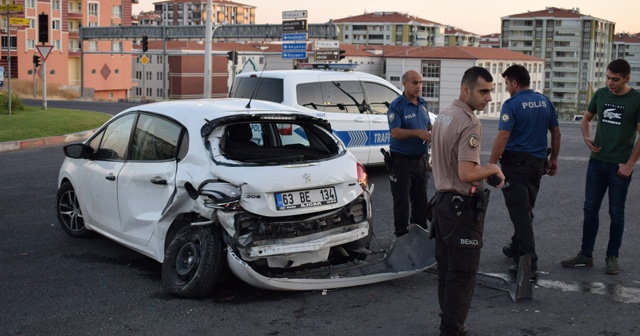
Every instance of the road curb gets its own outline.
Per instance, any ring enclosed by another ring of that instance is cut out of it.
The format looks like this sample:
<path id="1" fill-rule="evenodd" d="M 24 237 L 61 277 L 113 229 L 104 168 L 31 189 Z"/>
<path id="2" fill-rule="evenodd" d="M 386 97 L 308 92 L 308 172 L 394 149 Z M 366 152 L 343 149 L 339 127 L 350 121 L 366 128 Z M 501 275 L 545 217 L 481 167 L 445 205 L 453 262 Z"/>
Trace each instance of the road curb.
<path id="1" fill-rule="evenodd" d="M 46 137 L 44 138 L 4 142 L 0 142 L 0 153 L 10 152 L 15 151 L 53 146 L 78 142 L 85 140 L 95 133 L 96 129 L 59 136 Z"/>

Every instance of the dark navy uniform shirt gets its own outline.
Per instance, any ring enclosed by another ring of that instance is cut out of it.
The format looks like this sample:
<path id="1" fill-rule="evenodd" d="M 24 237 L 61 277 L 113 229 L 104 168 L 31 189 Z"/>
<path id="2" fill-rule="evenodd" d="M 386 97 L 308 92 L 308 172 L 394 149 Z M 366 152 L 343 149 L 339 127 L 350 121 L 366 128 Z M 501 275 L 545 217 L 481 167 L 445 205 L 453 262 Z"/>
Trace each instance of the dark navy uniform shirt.
<path id="1" fill-rule="evenodd" d="M 410 102 L 403 93 L 392 102 L 387 113 L 388 119 L 389 129 L 397 128 L 408 129 L 417 129 L 428 130 L 431 123 L 428 113 L 427 103 L 422 97 L 418 97 L 418 106 Z M 424 142 L 421 138 L 414 137 L 404 140 L 399 140 L 391 137 L 390 142 L 390 151 L 396 153 L 409 156 L 418 156 L 427 154 L 429 142 Z"/>
<path id="2" fill-rule="evenodd" d="M 499 130 L 511 131 L 505 150 L 513 152 L 525 152 L 537 158 L 544 159 L 547 157 L 547 145 L 548 147 L 547 134 L 549 128 L 558 126 L 558 116 L 555 108 L 548 98 L 541 94 L 529 89 L 519 91 L 510 98 L 505 101 L 502 107 L 499 125 Z"/>

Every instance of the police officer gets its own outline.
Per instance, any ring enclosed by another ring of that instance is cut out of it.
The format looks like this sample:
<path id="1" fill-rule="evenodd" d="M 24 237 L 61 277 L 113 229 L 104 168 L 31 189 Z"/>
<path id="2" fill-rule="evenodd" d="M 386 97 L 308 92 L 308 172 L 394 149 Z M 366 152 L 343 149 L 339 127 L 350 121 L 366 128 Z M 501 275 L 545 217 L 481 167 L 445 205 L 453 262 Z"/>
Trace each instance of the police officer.
<path id="1" fill-rule="evenodd" d="M 499 179 L 497 186 L 501 187 L 504 182 L 504 175 L 496 164 L 480 165 L 481 125 L 473 111 L 484 109 L 491 100 L 491 92 L 494 88 L 492 75 L 483 67 L 472 67 L 465 71 L 462 79 L 460 95 L 451 106 L 440 112 L 433 129 L 432 155 L 434 183 L 437 190 L 433 207 L 433 233 L 436 239 L 436 258 L 438 265 L 438 294 L 439 304 L 442 311 L 440 327 L 441 335 L 466 335 L 468 331 L 464 324 L 468 313 L 475 285 L 482 244 L 484 220 L 483 216 L 488 200 L 488 190 L 484 190 L 482 181 L 494 175 Z"/>
<path id="2" fill-rule="evenodd" d="M 408 232 L 407 225 L 414 223 L 426 228 L 427 224 L 426 214 L 428 174 L 427 167 L 428 161 L 426 156 L 431 136 L 430 131 L 432 127 L 428 114 L 426 101 L 420 97 L 422 92 L 422 76 L 416 71 L 410 70 L 403 74 L 402 80 L 404 92 L 390 104 L 387 115 L 391 138 L 390 143 L 391 160 L 390 179 L 390 186 L 393 198 L 394 232 L 397 237 L 404 235 Z"/>
<path id="3" fill-rule="evenodd" d="M 503 254 L 517 262 L 520 256 L 526 254 L 532 254 L 531 270 L 534 278 L 537 274 L 537 258 L 532 224 L 534 207 L 542 175 L 547 173 L 551 176 L 556 174 L 558 167 L 557 161 L 560 147 L 560 133 L 557 113 L 552 103 L 545 96 L 530 89 L 530 75 L 526 68 L 520 65 L 511 65 L 502 75 L 511 97 L 505 101 L 502 107 L 497 136 L 494 142 L 489 162 L 496 163 L 499 158 L 508 186 L 502 189 L 514 231 L 511 242 L 503 247 Z M 547 132 L 551 132 L 551 146 L 550 157 L 547 166 Z M 517 266 L 513 266 L 511 271 L 516 272 Z"/>

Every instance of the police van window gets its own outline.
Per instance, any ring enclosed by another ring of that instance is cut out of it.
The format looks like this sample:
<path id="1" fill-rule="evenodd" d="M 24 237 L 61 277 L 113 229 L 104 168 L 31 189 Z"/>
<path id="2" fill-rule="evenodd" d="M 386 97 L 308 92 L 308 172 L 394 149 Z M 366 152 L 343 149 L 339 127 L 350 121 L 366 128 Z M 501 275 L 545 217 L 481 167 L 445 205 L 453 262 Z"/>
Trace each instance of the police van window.
<path id="1" fill-rule="evenodd" d="M 364 97 L 364 93 L 360 81 L 328 81 L 326 82 L 322 82 L 322 91 L 325 110 L 327 112 L 350 113 L 366 113 L 366 103 Z"/>
<path id="2" fill-rule="evenodd" d="M 229 97 L 236 98 L 251 98 L 253 94 L 254 99 L 270 101 L 279 103 L 283 103 L 283 80 L 275 78 L 262 78 L 258 77 L 246 77 L 236 78 L 232 86 Z M 258 84 L 258 89 L 254 95 L 254 90 Z"/>
<path id="3" fill-rule="evenodd" d="M 369 82 L 364 82 L 365 89 L 367 94 L 368 102 L 373 113 L 376 114 L 386 114 L 389 106 L 393 100 L 397 98 L 400 95 L 388 87 L 377 83 Z"/>
<path id="4" fill-rule="evenodd" d="M 297 101 L 299 105 L 307 108 L 315 110 L 324 111 L 324 102 L 322 96 L 322 90 L 321 86 L 319 82 L 311 83 L 298 84 L 296 87 Z"/>

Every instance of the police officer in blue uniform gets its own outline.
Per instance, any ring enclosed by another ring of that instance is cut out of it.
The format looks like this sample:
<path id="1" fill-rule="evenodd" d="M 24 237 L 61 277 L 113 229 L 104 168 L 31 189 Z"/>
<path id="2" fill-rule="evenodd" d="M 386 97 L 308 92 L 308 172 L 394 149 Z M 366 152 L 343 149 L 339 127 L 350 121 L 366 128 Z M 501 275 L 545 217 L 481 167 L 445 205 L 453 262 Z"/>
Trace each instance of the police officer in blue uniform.
<path id="1" fill-rule="evenodd" d="M 499 160 L 506 179 L 505 186 L 502 190 L 514 231 L 511 242 L 503 247 L 503 254 L 517 262 L 520 256 L 526 254 L 532 254 L 531 270 L 533 277 L 537 276 L 537 258 L 532 224 L 533 218 L 533 210 L 539 189 L 541 178 L 545 173 L 551 176 L 556 174 L 558 167 L 557 161 L 560 148 L 560 132 L 557 113 L 552 103 L 545 96 L 530 89 L 530 75 L 526 68 L 520 65 L 511 65 L 502 75 L 511 97 L 504 102 L 501 112 L 498 133 L 494 142 L 489 162 L 494 164 Z M 548 153 L 547 133 L 551 132 L 551 147 Z M 516 271 L 516 265 L 511 270 Z"/>
<path id="2" fill-rule="evenodd" d="M 387 115 L 391 138 L 390 143 L 391 160 L 390 171 L 390 183 L 393 200 L 393 206 L 395 233 L 397 237 L 407 234 L 409 224 L 417 224 L 426 229 L 427 225 L 426 215 L 428 172 L 428 162 L 427 153 L 431 135 L 430 131 L 432 127 L 428 114 L 427 103 L 421 96 L 422 92 L 422 76 L 414 70 L 410 70 L 403 74 L 402 80 L 404 92 L 390 104 Z"/>

